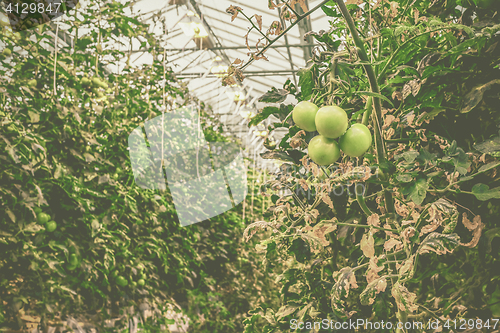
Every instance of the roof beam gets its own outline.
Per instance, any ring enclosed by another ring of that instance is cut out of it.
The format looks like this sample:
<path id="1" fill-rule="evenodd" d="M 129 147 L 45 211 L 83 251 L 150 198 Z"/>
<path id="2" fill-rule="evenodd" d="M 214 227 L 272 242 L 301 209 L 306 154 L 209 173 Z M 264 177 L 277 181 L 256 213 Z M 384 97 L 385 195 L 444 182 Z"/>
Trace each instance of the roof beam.
<path id="1" fill-rule="evenodd" d="M 274 71 L 270 70 L 272 71 L 246 71 L 245 70 L 244 75 L 248 77 L 255 76 L 275 76 L 292 75 L 292 74 L 297 72 L 297 70 L 276 70 Z M 197 73 L 182 73 L 176 74 L 178 79 L 187 78 L 195 78 L 199 77 L 201 78 L 206 73 L 199 72 Z M 216 77 L 216 76 L 212 74 L 208 74 L 208 77 Z"/>
<path id="2" fill-rule="evenodd" d="M 285 48 L 289 47 L 292 48 L 296 48 L 313 47 L 318 45 L 316 44 L 300 44 L 280 45 L 276 45 L 272 44 L 269 48 Z M 224 46 L 219 48 L 219 47 L 210 48 L 207 50 L 232 50 L 247 49 L 247 46 Z M 185 49 L 177 48 L 170 48 L 172 49 L 167 49 L 167 52 L 174 51 L 180 51 L 178 52 L 193 50 L 198 50 L 198 48 L 183 48 Z M 131 52 L 142 52 L 146 50 L 144 50 L 134 50 Z M 257 48 L 254 46 L 250 46 L 251 50 Z"/>

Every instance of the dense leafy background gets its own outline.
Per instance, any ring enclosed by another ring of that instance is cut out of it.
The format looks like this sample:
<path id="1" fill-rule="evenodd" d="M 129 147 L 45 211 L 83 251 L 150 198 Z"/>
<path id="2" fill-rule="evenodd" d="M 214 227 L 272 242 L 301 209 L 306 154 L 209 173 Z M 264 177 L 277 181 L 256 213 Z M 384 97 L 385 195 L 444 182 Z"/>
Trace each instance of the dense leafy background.
<path id="1" fill-rule="evenodd" d="M 172 323 L 163 317 L 169 308 L 179 311 L 177 303 L 190 318 L 192 332 L 238 332 L 242 330 L 242 318 L 257 298 L 273 303 L 272 284 L 260 270 L 259 259 L 251 246 L 239 243 L 244 225 L 241 205 L 222 215 L 189 227 L 181 228 L 169 193 L 142 189 L 135 184 L 129 161 L 127 138 L 133 129 L 158 115 L 163 101 L 163 81 L 166 94 L 180 106 L 198 103 L 181 82 L 176 81 L 167 66 L 165 83 L 160 41 L 148 33 L 148 27 L 129 14 L 130 5 L 112 1 L 92 1 L 84 8 L 71 12 L 64 28 L 77 35 L 73 47 L 59 47 L 55 66 L 53 27 L 46 25 L 14 35 L 3 29 L 1 38 L 7 50 L 1 54 L 0 146 L 0 327 L 25 328 L 30 319 L 40 318 L 42 327 L 59 325 L 68 315 L 105 330 L 115 331 L 128 325 L 128 315 L 143 315 L 143 325 L 157 331 L 162 325 Z M 155 59 L 153 65 L 140 68 L 129 66 L 117 73 L 108 71 L 105 65 L 117 62 L 124 54 L 109 47 L 109 42 L 124 39 L 140 43 Z M 202 129 L 208 142 L 235 141 L 222 133 L 222 126 L 202 102 Z M 56 230 L 50 233 L 36 218 L 39 208 L 58 224 Z M 255 209 L 250 216 L 250 195 L 247 203 L 246 222 L 261 213 L 262 200 L 259 196 L 252 199 Z M 104 328 L 104 319 L 119 319 L 112 328 Z M 117 275 L 128 279 L 128 286 L 121 287 L 116 282 Z M 69 263 L 72 254 L 79 258 L 76 267 Z M 135 285 L 141 277 L 145 278 L 145 286 Z M 258 177 L 249 172 L 250 185 Z M 144 317 L 148 308 L 151 318 Z"/>

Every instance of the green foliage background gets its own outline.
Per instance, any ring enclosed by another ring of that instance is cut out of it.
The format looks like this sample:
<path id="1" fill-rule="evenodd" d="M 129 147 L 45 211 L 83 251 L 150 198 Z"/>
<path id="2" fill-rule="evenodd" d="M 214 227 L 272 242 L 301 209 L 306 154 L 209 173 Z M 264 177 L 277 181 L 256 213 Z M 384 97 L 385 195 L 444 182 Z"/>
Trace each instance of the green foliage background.
<path id="1" fill-rule="evenodd" d="M 272 285 L 259 270 L 259 260 L 250 244 L 239 244 L 244 224 L 241 204 L 234 209 L 210 220 L 184 228 L 180 227 L 169 192 L 143 190 L 135 185 L 129 159 L 127 139 L 133 129 L 160 114 L 159 109 L 163 102 L 164 67 L 159 42 L 135 16 L 126 13 L 132 6 L 114 1 L 91 1 L 88 6 L 71 12 L 64 28 L 77 36 L 73 46 L 58 48 L 57 63 L 53 50 L 55 29 L 46 25 L 16 35 L 3 30 L 1 39 L 12 55 L 0 54 L 0 123 L 0 327 L 18 329 L 24 327 L 26 316 L 41 317 L 41 327 L 58 326 L 67 316 L 80 316 L 102 330 L 115 331 L 128 326 L 128 315 L 141 313 L 138 306 L 146 301 L 154 315 L 143 324 L 153 330 L 173 322 L 164 317 L 169 304 L 179 304 L 190 317 L 190 329 L 194 332 L 238 332 L 242 330 L 242 318 L 255 300 L 262 298 L 272 303 Z M 118 74 L 107 71 L 105 65 L 118 62 L 124 54 L 120 51 L 106 47 L 107 43 L 124 38 L 140 42 L 154 58 L 154 65 L 141 68 L 127 67 Z M 167 67 L 165 75 L 165 91 L 179 106 L 197 102 Z M 222 133 L 222 126 L 202 102 L 202 129 L 208 141 L 233 141 Z M 36 221 L 40 209 L 58 224 L 52 233 Z M 114 328 L 103 328 L 104 319 L 119 318 Z M 121 287 L 116 282 L 116 276 L 126 277 L 129 285 Z M 73 254 L 79 259 L 76 268 L 68 263 Z M 147 282 L 144 287 L 133 285 L 143 276 Z M 257 210 L 263 200 L 256 197 L 254 204 Z"/>

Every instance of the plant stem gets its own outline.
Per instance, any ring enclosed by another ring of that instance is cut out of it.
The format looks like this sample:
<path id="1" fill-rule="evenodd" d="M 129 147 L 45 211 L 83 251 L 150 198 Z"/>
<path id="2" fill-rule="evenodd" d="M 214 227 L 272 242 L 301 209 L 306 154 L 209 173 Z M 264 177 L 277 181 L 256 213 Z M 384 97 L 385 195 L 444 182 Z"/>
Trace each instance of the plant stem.
<path id="1" fill-rule="evenodd" d="M 386 228 L 369 225 L 359 224 L 346 223 L 342 223 L 338 222 L 340 223 L 335 223 L 336 225 L 347 226 L 365 228 L 371 228 L 386 231 L 395 232 L 399 233 L 399 231 L 395 229 L 388 229 Z"/>
<path id="2" fill-rule="evenodd" d="M 366 110 L 363 115 L 362 122 L 363 125 L 367 126 L 372 113 L 373 107 L 373 102 L 372 97 L 369 97 L 366 103 Z"/>
<path id="3" fill-rule="evenodd" d="M 290 24 L 290 26 L 279 34 L 277 37 L 272 40 L 268 44 L 241 67 L 241 70 L 243 70 L 255 60 L 255 58 L 261 55 L 272 45 L 282 37 L 289 31 L 297 24 L 302 20 L 321 7 L 325 4 L 331 0 L 323 0 L 323 1 L 312 9 L 302 15 L 298 16 L 297 15 L 297 20 Z"/>
<path id="4" fill-rule="evenodd" d="M 264 34 L 253 22 L 246 14 L 241 11 L 239 11 L 252 25 L 252 27 L 258 31 L 269 43 L 270 41 L 270 40 L 267 35 Z"/>
<path id="5" fill-rule="evenodd" d="M 380 95 L 380 91 L 376 75 L 372 65 L 370 63 L 364 44 L 357 31 L 354 21 L 349 12 L 343 0 L 335 0 L 348 26 L 356 46 L 357 54 L 361 61 L 365 63 L 363 66 L 370 83 L 371 91 Z M 381 126 L 382 120 L 382 115 L 380 98 L 373 97 L 373 105 L 376 111 L 372 113 L 372 123 L 375 134 L 375 145 L 377 153 L 377 161 L 379 165 L 383 164 L 386 160 L 386 155 L 384 139 L 383 139 Z M 384 189 L 384 196 L 386 209 L 388 213 L 394 213 L 394 204 L 392 196 L 390 192 Z"/>
<path id="6" fill-rule="evenodd" d="M 359 58 L 364 64 L 363 65 L 364 69 L 369 81 L 371 90 L 374 93 L 380 94 L 380 89 L 378 83 L 377 77 L 368 57 L 364 44 L 358 33 L 355 23 L 346 6 L 343 0 L 335 0 L 346 22 L 356 46 L 356 50 Z M 382 132 L 382 115 L 380 98 L 373 97 L 372 102 L 375 110 L 372 114 L 372 124 L 375 135 L 375 146 L 377 154 L 377 161 L 380 167 L 387 161 L 385 145 Z M 385 207 L 390 217 L 395 215 L 395 210 L 393 198 L 391 192 L 383 186 L 384 194 Z M 400 321 L 406 321 L 407 313 L 398 309 L 397 316 Z M 402 332 L 398 328 L 397 333 Z M 381 179 L 384 181 L 388 179 Z"/>

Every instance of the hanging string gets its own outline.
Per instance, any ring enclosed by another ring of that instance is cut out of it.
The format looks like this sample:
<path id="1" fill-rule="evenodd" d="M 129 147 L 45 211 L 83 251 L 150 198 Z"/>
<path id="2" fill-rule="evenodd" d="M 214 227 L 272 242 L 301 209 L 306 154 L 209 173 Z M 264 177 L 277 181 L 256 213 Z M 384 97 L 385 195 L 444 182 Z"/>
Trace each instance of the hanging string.
<path id="1" fill-rule="evenodd" d="M 161 168 L 163 168 L 164 164 L 164 118 L 166 107 L 166 93 L 165 89 L 166 85 L 166 44 L 163 50 L 163 97 L 162 118 L 162 133 L 161 142 L 162 140 L 161 149 Z M 165 32 L 165 36 L 167 33 L 167 28 L 165 22 L 164 24 Z"/>
<path id="2" fill-rule="evenodd" d="M 58 36 L 59 24 L 56 23 L 56 29 L 54 45 L 55 50 L 54 59 L 54 65 L 53 72 L 54 70 L 53 81 L 53 91 L 54 97 L 56 94 L 56 74 L 57 58 L 57 54 L 58 50 L 57 46 L 58 42 Z"/>

